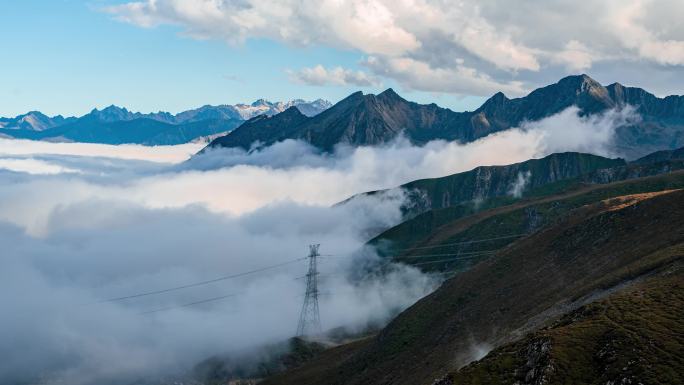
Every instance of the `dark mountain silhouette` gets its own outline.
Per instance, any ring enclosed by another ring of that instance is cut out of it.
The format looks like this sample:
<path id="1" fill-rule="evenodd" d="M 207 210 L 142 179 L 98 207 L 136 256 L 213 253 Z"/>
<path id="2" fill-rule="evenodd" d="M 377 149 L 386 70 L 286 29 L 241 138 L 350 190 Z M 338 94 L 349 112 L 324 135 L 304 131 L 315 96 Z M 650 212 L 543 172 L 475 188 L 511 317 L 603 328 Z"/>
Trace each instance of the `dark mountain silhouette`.
<path id="1" fill-rule="evenodd" d="M 255 142 L 263 146 L 287 139 L 305 140 L 324 151 L 332 151 L 337 144 L 345 144 L 354 146 L 383 144 L 395 138 L 401 133 L 418 145 L 436 139 L 469 142 L 496 132 L 518 126 L 525 121 L 535 121 L 555 114 L 571 106 L 577 106 L 583 115 L 595 114 L 614 107 L 634 106 L 642 121 L 626 127 L 619 127 L 614 147 L 631 159 L 656 150 L 684 146 L 684 96 L 657 97 L 642 89 L 627 87 L 617 83 L 605 87 L 586 75 L 565 77 L 555 84 L 540 88 L 521 98 L 509 99 L 502 93 L 497 93 L 476 110 L 471 112 L 455 112 L 434 104 L 422 105 L 402 99 L 394 90 L 389 89 L 377 95 L 354 93 L 315 117 L 300 116 L 293 119 L 293 112 L 282 113 L 269 118 L 249 121 L 233 132 L 212 142 L 210 147 L 240 147 L 248 150 Z"/>
<path id="2" fill-rule="evenodd" d="M 672 150 L 666 150 L 658 151 L 638 159 L 631 163 L 638 164 L 648 164 L 666 161 L 675 160 L 684 160 L 684 147 L 678 149 Z"/>

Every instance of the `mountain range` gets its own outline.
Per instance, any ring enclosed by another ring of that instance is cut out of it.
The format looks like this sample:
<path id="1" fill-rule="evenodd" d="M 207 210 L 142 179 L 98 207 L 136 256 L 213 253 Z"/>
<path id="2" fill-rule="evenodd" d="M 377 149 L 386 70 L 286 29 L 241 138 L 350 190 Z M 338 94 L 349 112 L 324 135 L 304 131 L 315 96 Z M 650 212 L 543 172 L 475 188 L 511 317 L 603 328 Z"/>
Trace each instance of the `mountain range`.
<path id="1" fill-rule="evenodd" d="M 188 142 L 203 137 L 229 132 L 246 120 L 259 115 L 275 115 L 291 107 L 308 116 L 314 116 L 330 106 L 330 102 L 320 99 L 310 102 L 299 99 L 286 102 L 271 102 L 261 99 L 249 105 L 244 104 L 212 106 L 208 105 L 176 114 L 161 112 L 143 114 L 112 105 L 101 110 L 94 109 L 89 113 L 80 117 L 47 116 L 40 112 L 34 111 L 12 118 L 0 118 L 0 136 L 40 140 L 88 142 L 112 144 L 135 143 L 148 145 L 177 144 Z"/>
<path id="2" fill-rule="evenodd" d="M 134 143 L 150 145 L 183 143 L 200 138 L 214 138 L 207 148 L 236 147 L 251 149 L 255 144 L 266 146 L 288 139 L 305 140 L 322 151 L 331 152 L 337 145 L 370 146 L 386 143 L 401 135 L 418 145 L 434 140 L 470 142 L 494 133 L 520 126 L 525 122 L 543 119 L 575 105 L 583 116 L 600 113 L 613 108 L 633 107 L 640 119 L 616 128 L 613 150 L 628 159 L 635 159 L 658 150 L 670 150 L 684 145 L 684 96 L 669 96 L 660 98 L 640 88 L 628 87 L 615 83 L 605 86 L 586 75 L 567 76 L 554 84 L 537 89 L 523 97 L 511 99 L 499 91 L 474 111 L 457 112 L 431 104 L 420 104 L 407 101 L 390 88 L 377 95 L 355 92 L 334 105 L 321 99 L 311 102 L 300 100 L 272 103 L 262 99 L 250 104 L 207 106 L 174 114 L 163 112 L 144 114 L 113 106 L 100 110 L 96 109 L 81 117 L 48 116 L 36 111 L 12 118 L 0 118 L 0 136 L 41 140 L 90 142 L 111 144 Z"/>
<path id="3" fill-rule="evenodd" d="M 554 206 L 552 210 L 529 204 L 560 194 L 570 195 L 589 189 L 600 189 L 602 185 L 665 174 L 684 170 L 684 148 L 672 151 L 660 151 L 631 162 L 619 158 L 613 159 L 582 153 L 559 153 L 510 165 L 478 167 L 472 170 L 443 177 L 413 181 L 398 187 L 409 194 L 404 206 L 405 220 L 398 225 L 383 231 L 369 242 L 382 256 L 388 256 L 407 264 L 419 263 L 424 270 L 459 269 L 472 265 L 487 254 L 477 255 L 496 246 L 501 247 L 515 241 L 515 237 L 502 239 L 488 243 L 454 247 L 442 247 L 440 252 L 463 252 L 474 255 L 465 261 L 431 264 L 429 259 L 412 260 L 413 248 L 430 247 L 444 241 L 445 237 L 452 237 L 451 241 L 466 241 L 473 236 L 531 233 L 553 222 L 559 216 L 576 206 Z M 514 220 L 509 219 L 499 222 L 484 221 L 483 212 L 495 212 L 498 216 L 505 207 L 520 209 L 526 207 L 524 214 Z M 466 218 L 475 218 L 483 224 L 475 226 L 470 222 L 461 222 Z M 383 194 L 378 191 L 367 194 Z"/>
<path id="4" fill-rule="evenodd" d="M 383 257 L 449 276 L 438 289 L 400 313 L 379 332 L 329 348 L 260 382 L 265 385 L 341 385 L 386 384 L 401 385 L 510 384 L 529 385 L 556 384 L 671 384 L 684 382 L 681 352 L 684 345 L 684 321 L 680 315 L 684 310 L 684 149 L 656 152 L 632 162 L 575 153 L 556 154 L 511 165 L 482 168 L 442 178 L 412 182 L 408 185 L 436 201 L 426 211 L 389 230 L 374 240 Z M 512 196 L 509 188 L 517 183 L 517 175 L 531 173 L 522 194 Z M 376 276 L 388 265 L 381 262 L 358 279 Z M 476 194 L 478 185 L 487 187 Z"/>
<path id="5" fill-rule="evenodd" d="M 450 141 L 470 142 L 491 134 L 519 126 L 526 121 L 535 121 L 552 115 L 572 106 L 577 106 L 583 116 L 629 105 L 635 108 L 642 120 L 617 128 L 615 149 L 628 158 L 636 158 L 657 150 L 675 148 L 684 145 L 684 96 L 657 97 L 643 89 L 624 86 L 618 83 L 604 86 L 586 75 L 568 76 L 553 84 L 533 91 L 525 97 L 510 99 L 500 92 L 494 95 L 475 111 L 457 112 L 431 104 L 424 105 L 405 100 L 390 88 L 377 95 L 356 92 L 316 116 L 306 116 L 293 107 L 273 116 L 260 116 L 249 120 L 232 132 L 211 142 L 210 147 L 238 147 L 249 149 L 256 143 L 265 146 L 287 139 L 305 140 L 323 151 L 332 151 L 337 144 L 346 144 L 354 146 L 384 144 L 402 134 L 417 145 L 438 139 Z"/>
<path id="6" fill-rule="evenodd" d="M 356 281 L 371 280 L 391 270 L 388 259 L 445 277 L 439 288 L 396 316 L 383 328 L 343 333 L 344 339 L 334 338 L 340 331 L 334 329 L 321 336 L 290 340 L 291 349 L 278 351 L 249 366 L 218 356 L 199 364 L 194 373 L 201 384 L 237 383 L 273 385 L 350 385 L 373 384 L 411 385 L 664 384 L 684 383 L 681 353 L 684 343 L 684 294 L 684 148 L 654 152 L 632 162 L 579 153 L 559 153 L 510 165 L 481 167 L 441 178 L 419 180 L 400 186 L 422 202 L 418 213 L 408 214 L 406 220 L 369 241 L 381 258 L 376 264 L 359 261 L 359 270 L 348 278 Z"/>

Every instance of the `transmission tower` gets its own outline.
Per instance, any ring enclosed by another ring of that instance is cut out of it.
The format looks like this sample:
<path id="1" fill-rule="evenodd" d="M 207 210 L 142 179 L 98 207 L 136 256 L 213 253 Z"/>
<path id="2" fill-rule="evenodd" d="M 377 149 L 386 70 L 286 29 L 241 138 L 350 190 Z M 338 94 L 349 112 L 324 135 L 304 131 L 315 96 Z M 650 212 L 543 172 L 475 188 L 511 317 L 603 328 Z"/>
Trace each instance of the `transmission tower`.
<path id="1" fill-rule="evenodd" d="M 318 299 L 318 282 L 317 259 L 319 255 L 319 244 L 309 246 L 310 251 L 309 256 L 309 268 L 306 277 L 306 291 L 303 305 L 301 311 L 297 329 L 297 336 L 314 335 L 322 333 L 320 318 Z"/>

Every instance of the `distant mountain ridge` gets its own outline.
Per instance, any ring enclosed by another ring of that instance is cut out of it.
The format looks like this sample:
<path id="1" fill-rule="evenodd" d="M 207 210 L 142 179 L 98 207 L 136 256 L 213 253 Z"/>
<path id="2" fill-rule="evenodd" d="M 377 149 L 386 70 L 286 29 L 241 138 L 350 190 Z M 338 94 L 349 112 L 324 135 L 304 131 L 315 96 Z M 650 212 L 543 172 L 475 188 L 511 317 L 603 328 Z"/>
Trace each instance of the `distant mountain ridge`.
<path id="1" fill-rule="evenodd" d="M 23 130 L 41 131 L 64 124 L 68 123 L 76 119 L 72 117 L 65 118 L 61 115 L 50 117 L 38 111 L 30 111 L 30 112 L 11 118 L 0 118 L 0 128 Z"/>
<path id="2" fill-rule="evenodd" d="M 632 105 L 642 118 L 641 122 L 625 127 L 618 127 L 616 149 L 630 158 L 635 158 L 657 150 L 684 146 L 684 96 L 671 96 L 659 98 L 640 88 L 626 87 L 617 82 L 605 87 L 585 74 L 563 78 L 555 84 L 540 88 L 521 98 L 509 99 L 502 93 L 495 94 L 475 111 L 457 112 L 431 104 L 423 105 L 405 100 L 393 90 L 389 89 L 377 95 L 356 92 L 314 117 L 308 117 L 295 110 L 287 110 L 268 119 L 257 119 L 248 121 L 237 130 L 212 142 L 210 147 L 240 147 L 248 150 L 256 141 L 264 146 L 287 139 L 304 140 L 324 151 L 332 151 L 337 144 L 345 144 L 354 146 L 383 144 L 393 140 L 401 133 L 417 145 L 438 139 L 452 141 L 470 142 L 496 132 L 518 126 L 525 121 L 535 121 L 552 115 L 574 105 L 578 107 L 583 115 L 595 114 L 611 108 Z"/>
<path id="3" fill-rule="evenodd" d="M 480 166 L 468 171 L 437 178 L 421 179 L 404 184 L 399 187 L 416 195 L 412 201 L 415 206 L 412 210 L 423 211 L 445 208 L 460 204 L 464 202 L 476 202 L 491 198 L 507 196 L 520 197 L 525 192 L 541 186 L 572 178 L 602 169 L 610 169 L 627 165 L 623 159 L 618 158 L 612 159 L 590 154 L 573 152 L 555 153 L 539 159 L 533 159 L 508 165 L 492 166 Z"/>
<path id="4" fill-rule="evenodd" d="M 468 171 L 437 178 L 415 180 L 395 188 L 404 190 L 408 196 L 403 205 L 404 221 L 398 225 L 385 230 L 368 243 L 377 246 L 380 254 L 385 255 L 387 245 L 392 249 L 420 246 L 443 226 L 448 226 L 469 215 L 507 205 L 523 204 L 556 194 L 567 194 L 612 183 L 680 172 L 684 169 L 684 148 L 672 151 L 660 151 L 629 163 L 620 158 L 612 159 L 595 155 L 571 152 L 552 154 L 540 159 L 532 159 L 515 164 L 496 166 L 481 166 Z M 545 223 L 553 220 L 551 214 L 543 215 L 531 209 L 519 228 L 500 229 L 496 231 L 511 233 L 533 231 Z M 362 194 L 381 194 L 386 190 Z M 504 222 L 497 222 L 497 226 L 504 226 Z M 473 231 L 488 232 L 483 229 Z M 510 239 L 501 243 L 514 241 Z"/>
<path id="5" fill-rule="evenodd" d="M 308 116 L 314 116 L 329 107 L 331 103 L 321 99 L 310 102 L 299 99 L 283 102 L 270 102 L 264 99 L 260 99 L 250 104 L 223 105 L 215 106 L 206 105 L 199 108 L 181 112 L 175 115 L 167 112 L 160 112 L 144 114 L 113 105 L 100 110 L 96 108 L 89 113 L 78 118 L 74 117 L 65 118 L 61 115 L 49 117 L 36 110 L 13 118 L 0 118 L 0 136 L 28 139 L 87 142 L 113 144 L 133 143 L 149 145 L 178 144 L 204 137 L 210 137 L 230 131 L 246 120 L 261 115 L 274 115 L 291 108 L 297 109 Z"/>

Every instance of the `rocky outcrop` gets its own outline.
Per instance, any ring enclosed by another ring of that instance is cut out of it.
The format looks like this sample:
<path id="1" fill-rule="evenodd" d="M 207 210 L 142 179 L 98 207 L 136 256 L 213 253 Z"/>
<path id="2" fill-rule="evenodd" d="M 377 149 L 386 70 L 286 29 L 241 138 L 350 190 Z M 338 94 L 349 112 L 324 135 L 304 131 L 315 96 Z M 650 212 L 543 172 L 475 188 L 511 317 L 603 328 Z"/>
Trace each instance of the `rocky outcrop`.
<path id="1" fill-rule="evenodd" d="M 627 165 L 623 159 L 611 159 L 588 154 L 574 153 L 558 153 L 542 158 L 504 166 L 482 166 L 469 171 L 444 177 L 418 180 L 399 187 L 410 192 L 408 201 L 412 208 L 413 215 L 432 209 L 440 209 L 472 201 L 480 201 L 491 198 L 509 196 L 513 198 L 518 198 L 528 191 L 559 181 L 579 177 L 586 174 L 597 173 L 596 180 L 603 179 L 607 181 L 619 177 L 608 171 L 601 173 L 602 169 L 610 170 Z M 422 201 L 414 201 L 410 199 L 422 199 Z"/>

